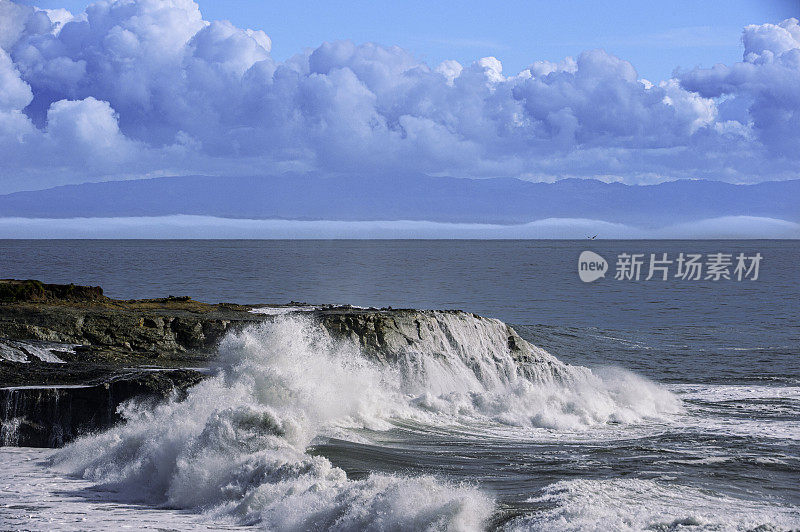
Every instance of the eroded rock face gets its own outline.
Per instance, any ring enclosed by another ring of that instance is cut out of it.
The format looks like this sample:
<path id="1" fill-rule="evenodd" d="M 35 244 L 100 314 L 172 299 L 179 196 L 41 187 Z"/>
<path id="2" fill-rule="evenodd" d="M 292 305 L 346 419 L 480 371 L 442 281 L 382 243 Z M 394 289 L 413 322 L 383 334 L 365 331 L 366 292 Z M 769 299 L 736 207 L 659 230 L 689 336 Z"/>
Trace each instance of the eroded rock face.
<path id="1" fill-rule="evenodd" d="M 317 312 L 315 317 L 333 335 L 356 344 L 370 357 L 383 363 L 407 362 L 410 354 L 416 353 L 445 359 L 455 357 L 464 361 L 469 367 L 477 368 L 482 360 L 496 358 L 498 353 L 507 351 L 515 362 L 513 372 L 532 380 L 541 381 L 567 377 L 566 366 L 550 354 L 522 339 L 512 327 L 500 321 L 457 310 L 450 311 L 416 310 L 365 310 L 344 312 L 335 310 Z"/>
<path id="2" fill-rule="evenodd" d="M 61 305 L 57 306 L 24 304 L 26 305 L 0 305 L 0 337 L 24 340 L 35 340 L 92 346 L 136 353 L 150 353 L 167 355 L 212 350 L 221 337 L 228 329 L 232 321 L 253 320 L 250 315 L 227 317 L 219 312 L 200 314 L 177 312 L 97 308 L 80 308 Z"/>
<path id="3" fill-rule="evenodd" d="M 169 371 L 137 372 L 118 376 L 107 382 L 95 384 L 36 387 L 12 387 L 0 389 L 0 445 L 15 445 L 39 447 L 59 447 L 82 434 L 106 428 L 122 419 L 116 408 L 123 402 L 132 399 L 153 404 L 175 394 L 180 394 L 189 387 L 199 382 L 203 377 L 199 372 L 188 370 L 167 370 Z"/>
<path id="4" fill-rule="evenodd" d="M 203 304 L 186 297 L 131 301 L 117 301 L 105 297 L 99 287 L 82 287 L 70 285 L 47 285 L 34 281 L 0 281 L 0 445 L 59 446 L 82 433 L 106 428 L 120 419 L 117 409 L 120 404 L 131 399 L 156 401 L 186 389 L 204 378 L 202 371 L 170 368 L 200 367 L 207 365 L 219 341 L 232 326 L 240 327 L 262 318 L 249 312 L 249 307 Z"/>
<path id="5" fill-rule="evenodd" d="M 206 367 L 215 355 L 217 345 L 227 333 L 255 323 L 277 319 L 275 313 L 253 313 L 250 306 L 199 303 L 187 297 L 146 300 L 120 301 L 106 298 L 100 289 L 62 288 L 48 284 L 44 299 L 25 298 L 0 303 L 0 339 L 6 350 L 0 349 L 0 443 L 42 446 L 61 445 L 83 432 L 104 429 L 120 419 L 115 410 L 122 402 L 141 396 L 156 400 L 188 388 L 203 378 L 203 372 L 187 368 Z M 369 357 L 383 363 L 413 363 L 415 353 L 427 356 L 457 357 L 475 369 L 494 353 L 507 350 L 519 366 L 511 372 L 543 371 L 549 375 L 558 374 L 560 363 L 551 356 L 527 343 L 510 327 L 501 322 L 458 311 L 433 311 L 374 309 L 323 306 L 303 313 L 307 318 L 316 320 L 335 338 L 354 343 Z M 82 298 L 58 299 L 58 293 L 86 295 Z M 53 358 L 46 356 L 49 348 Z"/>

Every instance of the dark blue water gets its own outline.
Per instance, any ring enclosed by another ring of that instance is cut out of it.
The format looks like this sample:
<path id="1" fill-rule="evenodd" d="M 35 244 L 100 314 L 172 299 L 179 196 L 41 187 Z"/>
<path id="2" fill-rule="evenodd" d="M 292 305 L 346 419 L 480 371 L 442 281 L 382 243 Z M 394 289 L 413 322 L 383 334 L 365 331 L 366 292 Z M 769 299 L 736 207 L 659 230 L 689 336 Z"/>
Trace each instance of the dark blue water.
<path id="1" fill-rule="evenodd" d="M 800 377 L 800 241 L 473 241 L 263 241 L 7 240 L 0 242 L 0 278 L 36 278 L 47 282 L 101 285 L 110 297 L 126 299 L 186 295 L 208 302 L 279 303 L 294 301 L 397 308 L 462 309 L 516 324 L 522 333 L 566 360 L 579 363 L 616 363 L 659 379 L 682 381 L 690 371 L 693 378 L 707 381 L 785 379 L 795 383 Z M 689 281 L 685 280 L 616 281 L 612 273 L 593 283 L 582 283 L 577 274 L 577 258 L 582 250 L 593 250 L 613 264 L 620 253 L 666 254 L 673 260 L 681 253 L 763 255 L 758 280 Z"/>
<path id="2" fill-rule="evenodd" d="M 339 302 L 357 305 L 426 308 L 463 308 L 514 323 L 628 328 L 721 325 L 733 329 L 756 322 L 781 328 L 799 323 L 800 309 L 794 302 L 800 294 L 800 242 L 796 241 L 310 241 L 218 241 L 58 240 L 54 241 L 0 240 L 0 275 L 7 277 L 37 277 L 47 281 L 102 285 L 109 296 L 120 298 L 160 297 L 166 293 L 191 295 L 200 300 L 239 302 L 307 301 L 312 303 Z M 680 253 L 761 253 L 764 257 L 757 282 L 667 281 L 614 282 L 610 277 L 591 284 L 582 283 L 577 276 L 577 258 L 582 250 L 594 250 L 611 261 L 620 253 L 668 253 L 672 259 Z"/>
<path id="3" fill-rule="evenodd" d="M 362 478 L 374 471 L 412 475 L 433 473 L 450 480 L 475 484 L 498 499 L 497 522 L 528 529 L 565 529 L 745 530 L 764 525 L 778 531 L 800 524 L 800 241 L 77 241 L 0 241 L 0 277 L 35 278 L 50 282 L 101 285 L 112 298 L 136 298 L 189 294 L 199 300 L 250 303 L 280 303 L 296 301 L 402 308 L 459 308 L 512 323 L 522 336 L 565 361 L 608 372 L 607 366 L 626 368 L 661 384 L 681 399 L 686 411 L 670 422 L 614 427 L 581 433 L 555 431 L 517 437 L 432 430 L 411 424 L 368 436 L 372 443 L 331 440 L 313 448 L 347 471 L 350 478 Z M 681 253 L 762 254 L 758 280 L 615 280 L 612 273 L 593 283 L 582 283 L 578 276 L 578 257 L 583 250 L 593 250 L 613 264 L 620 253 L 666 254 L 674 259 Z"/>

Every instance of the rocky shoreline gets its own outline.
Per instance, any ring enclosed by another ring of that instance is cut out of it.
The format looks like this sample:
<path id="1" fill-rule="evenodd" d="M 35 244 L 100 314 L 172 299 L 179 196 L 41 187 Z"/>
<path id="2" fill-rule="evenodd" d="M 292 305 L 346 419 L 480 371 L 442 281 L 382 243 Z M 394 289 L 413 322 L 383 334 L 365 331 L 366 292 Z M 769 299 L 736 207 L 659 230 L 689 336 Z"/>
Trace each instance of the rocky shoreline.
<path id="1" fill-rule="evenodd" d="M 50 285 L 35 281 L 0 280 L 0 444 L 53 447 L 62 445 L 82 433 L 106 428 L 120 419 L 116 407 L 132 398 L 157 401 L 184 390 L 200 381 L 219 340 L 229 329 L 257 321 L 259 316 L 250 312 L 251 307 L 235 305 L 208 305 L 183 297 L 129 301 L 114 300 L 104 296 L 101 288 L 70 285 Z"/>
<path id="2" fill-rule="evenodd" d="M 256 323 L 272 320 L 280 313 L 301 308 L 333 336 L 357 343 L 370 357 L 388 363 L 406 348 L 444 331 L 445 343 L 455 343 L 440 320 L 445 315 L 457 318 L 483 319 L 460 311 L 422 311 L 407 309 L 364 309 L 347 306 L 311 306 L 294 302 L 284 305 L 207 304 L 185 297 L 138 300 L 115 300 L 105 296 L 101 288 L 70 285 L 50 285 L 35 281 L 0 280 L 0 445 L 57 447 L 84 433 L 105 428 L 121 419 L 116 408 L 130 398 L 157 401 L 181 392 L 203 379 L 224 335 Z M 508 326 L 508 345 L 519 360 L 532 356 L 525 342 Z"/>

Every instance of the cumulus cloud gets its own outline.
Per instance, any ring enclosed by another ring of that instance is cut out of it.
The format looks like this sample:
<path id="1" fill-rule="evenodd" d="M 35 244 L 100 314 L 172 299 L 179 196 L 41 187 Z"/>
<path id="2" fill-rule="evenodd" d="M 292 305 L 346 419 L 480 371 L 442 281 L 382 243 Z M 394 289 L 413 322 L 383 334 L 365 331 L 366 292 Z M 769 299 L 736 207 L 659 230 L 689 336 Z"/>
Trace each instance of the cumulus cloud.
<path id="1" fill-rule="evenodd" d="M 91 96 L 80 101 L 61 100 L 52 104 L 48 109 L 46 136 L 54 142 L 50 149 L 68 151 L 74 156 L 89 160 L 98 157 L 113 157 L 117 160 L 126 161 L 136 149 L 135 144 L 121 134 L 115 113 L 107 101 L 99 101 Z"/>
<path id="2" fill-rule="evenodd" d="M 681 86 L 703 97 L 723 99 L 720 105 L 720 126 L 727 129 L 732 122 L 738 128 L 747 123 L 754 137 L 773 156 L 790 158 L 796 163 L 800 149 L 800 55 L 800 26 L 797 19 L 792 18 L 777 24 L 749 25 L 743 31 L 744 60 L 731 66 L 719 64 L 710 69 L 696 69 L 681 76 Z"/>
<path id="3" fill-rule="evenodd" d="M 7 53 L 0 48 L 0 111 L 10 111 L 19 110 L 27 106 L 33 98 L 33 94 L 29 85 L 20 79 L 19 74 Z"/>
<path id="4" fill-rule="evenodd" d="M 743 62 L 695 70 L 661 82 L 642 81 L 631 63 L 598 49 L 556 62 L 537 61 L 520 73 L 507 73 L 495 57 L 479 58 L 467 66 L 450 60 L 432 68 L 404 49 L 343 41 L 322 44 L 281 63 L 270 57 L 271 41 L 264 31 L 236 27 L 227 21 L 205 21 L 192 0 L 104 0 L 91 5 L 81 14 L 41 10 L 0 0 L 0 168 L 7 177 L 0 187 L 6 191 L 111 177 L 203 173 L 232 174 L 274 173 L 289 169 L 400 175 L 410 171 L 471 177 L 506 175 L 546 181 L 561 177 L 599 177 L 639 183 L 690 177 L 745 182 L 796 176 L 798 170 L 800 98 L 800 43 L 796 20 L 745 28 Z"/>

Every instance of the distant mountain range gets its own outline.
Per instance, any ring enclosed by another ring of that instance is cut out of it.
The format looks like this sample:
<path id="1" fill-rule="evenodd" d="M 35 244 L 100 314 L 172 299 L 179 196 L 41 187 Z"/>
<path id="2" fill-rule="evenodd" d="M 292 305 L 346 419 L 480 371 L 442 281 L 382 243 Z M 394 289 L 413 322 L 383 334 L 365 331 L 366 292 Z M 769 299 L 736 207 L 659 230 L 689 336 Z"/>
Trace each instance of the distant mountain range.
<path id="1" fill-rule="evenodd" d="M 800 180 L 768 182 L 751 185 L 735 185 L 721 182 L 684 180 L 646 186 L 610 184 L 594 180 L 567 179 L 551 183 L 536 183 L 510 178 L 474 179 L 404 175 L 391 178 L 360 175 L 329 177 L 313 174 L 286 174 L 275 176 L 230 177 L 186 176 L 79 184 L 36 191 L 18 192 L 0 196 L 0 217 L 50 218 L 101 217 L 144 217 L 182 214 L 251 219 L 330 220 L 423 220 L 437 222 L 515 224 L 550 218 L 583 218 L 648 227 L 726 216 L 750 216 L 776 218 L 796 222 L 800 221 Z"/>

